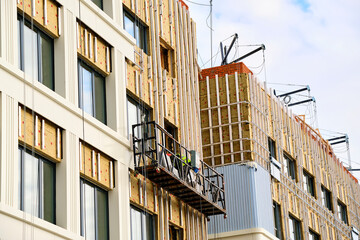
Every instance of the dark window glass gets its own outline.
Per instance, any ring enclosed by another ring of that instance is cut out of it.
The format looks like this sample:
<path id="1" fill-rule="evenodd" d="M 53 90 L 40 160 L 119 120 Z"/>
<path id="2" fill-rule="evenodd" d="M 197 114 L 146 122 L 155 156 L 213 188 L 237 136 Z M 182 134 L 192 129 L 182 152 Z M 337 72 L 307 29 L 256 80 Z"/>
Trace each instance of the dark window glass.
<path id="1" fill-rule="evenodd" d="M 273 140 L 269 137 L 268 140 L 268 144 L 269 148 L 270 160 L 271 158 L 272 157 L 276 159 L 276 152 L 275 141 Z"/>
<path id="2" fill-rule="evenodd" d="M 331 192 L 328 190 L 323 186 L 321 186 L 322 196 L 322 204 L 331 211 L 333 210 L 332 205 L 332 200 L 331 202 L 332 197 L 331 196 Z"/>
<path id="3" fill-rule="evenodd" d="M 140 19 L 135 19 L 134 15 L 129 12 L 125 10 L 123 15 L 124 17 L 123 21 L 124 23 L 124 29 L 132 36 L 136 39 L 136 43 L 139 48 L 143 49 L 146 54 L 148 54 L 147 39 L 148 29 L 145 25 L 140 22 Z"/>
<path id="4" fill-rule="evenodd" d="M 301 230 L 301 225 L 300 221 L 299 221 L 290 215 L 289 218 L 289 225 L 290 239 L 293 240 L 300 240 L 302 239 Z"/>
<path id="5" fill-rule="evenodd" d="M 169 50 L 161 46 L 160 47 L 161 61 L 161 65 L 162 69 L 165 69 L 168 73 L 170 68 L 169 65 Z"/>
<path id="6" fill-rule="evenodd" d="M 318 234 L 309 229 L 309 240 L 319 240 L 320 238 Z"/>
<path id="7" fill-rule="evenodd" d="M 347 212 L 346 205 L 339 201 L 338 202 L 338 211 L 339 217 L 343 222 L 347 224 L 348 223 L 347 218 Z"/>
<path id="8" fill-rule="evenodd" d="M 48 36 L 42 32 L 37 27 L 29 25 L 31 24 L 25 20 L 20 16 L 18 18 L 18 33 L 19 63 L 19 68 L 24 71 L 27 75 L 31 76 L 37 81 L 42 83 L 50 89 L 54 90 L 54 56 L 53 39 Z"/>
<path id="9" fill-rule="evenodd" d="M 46 161 L 42 161 L 43 165 L 42 164 L 43 170 L 43 178 L 42 176 L 43 182 L 43 215 L 44 219 L 50 222 L 55 222 L 55 177 L 54 179 L 55 173 L 55 169 L 54 164 Z"/>
<path id="10" fill-rule="evenodd" d="M 93 185 L 82 179 L 80 180 L 81 202 L 81 235 L 85 237 L 86 240 L 104 240 L 109 239 L 108 214 L 108 196 L 107 192 Z"/>
<path id="11" fill-rule="evenodd" d="M 169 230 L 169 240 L 182 240 L 183 238 L 182 229 L 176 227 L 172 225 L 170 225 Z"/>
<path id="12" fill-rule="evenodd" d="M 282 234 L 281 216 L 281 209 L 279 204 L 275 202 L 273 202 L 274 220 L 275 230 L 274 228 L 275 234 L 275 236 L 281 240 L 283 239 Z"/>
<path id="13" fill-rule="evenodd" d="M 54 63 L 53 58 L 54 60 L 53 51 L 53 40 L 45 34 L 41 33 L 40 36 L 39 41 L 40 39 L 40 44 L 41 56 L 39 60 L 41 61 L 41 75 L 42 83 L 51 89 L 54 89 L 54 83 L 53 79 L 54 73 Z"/>
<path id="14" fill-rule="evenodd" d="M 103 1 L 101 0 L 91 0 L 92 2 L 96 4 L 99 8 L 103 10 Z"/>
<path id="15" fill-rule="evenodd" d="M 20 209 L 30 214 L 43 219 L 55 224 L 55 164 L 48 161 L 36 155 L 32 155 L 20 148 L 19 149 L 19 158 L 20 172 L 19 183 Z"/>
<path id="16" fill-rule="evenodd" d="M 296 171 L 295 160 L 294 160 L 285 154 L 284 155 L 285 171 L 285 172 L 291 179 L 296 180 Z"/>
<path id="17" fill-rule="evenodd" d="M 104 123 L 106 122 L 106 111 L 105 86 L 105 79 L 101 76 L 100 75 L 95 73 L 94 76 L 94 85 L 95 105 L 95 117 L 100 121 Z"/>
<path id="18" fill-rule="evenodd" d="M 148 122 L 150 120 L 149 115 L 149 110 L 142 104 L 141 104 L 130 97 L 128 95 L 127 99 L 128 119 L 128 133 L 131 134 L 132 134 L 132 126 L 135 124 L 141 123 L 142 117 L 144 118 L 144 122 Z M 136 136 L 139 137 L 139 135 Z M 140 133 L 135 133 L 138 134 Z"/>
<path id="19" fill-rule="evenodd" d="M 154 216 L 146 212 L 140 210 L 132 206 L 131 207 L 131 240 L 151 240 L 155 239 L 154 222 Z"/>
<path id="20" fill-rule="evenodd" d="M 315 197 L 314 182 L 314 177 L 305 171 L 304 170 L 303 175 L 304 189 L 311 195 Z"/>
<path id="21" fill-rule="evenodd" d="M 106 99 L 105 82 L 105 78 L 84 63 L 80 61 L 79 64 L 79 107 L 89 114 L 93 116 L 106 125 Z"/>

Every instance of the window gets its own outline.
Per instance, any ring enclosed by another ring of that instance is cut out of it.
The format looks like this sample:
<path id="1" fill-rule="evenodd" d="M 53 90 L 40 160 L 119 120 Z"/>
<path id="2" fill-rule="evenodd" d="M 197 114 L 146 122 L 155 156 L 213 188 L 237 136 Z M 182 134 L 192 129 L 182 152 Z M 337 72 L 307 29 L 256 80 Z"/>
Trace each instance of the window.
<path id="1" fill-rule="evenodd" d="M 103 1 L 101 0 L 90 0 L 95 4 L 99 7 L 99 8 L 103 10 Z"/>
<path id="2" fill-rule="evenodd" d="M 320 238 L 319 234 L 316 233 L 309 229 L 309 240 L 319 240 Z"/>
<path id="3" fill-rule="evenodd" d="M 131 240 L 151 240 L 155 239 L 155 232 L 154 219 L 153 215 L 150 214 L 146 212 L 140 210 L 132 206 L 131 207 Z"/>
<path id="4" fill-rule="evenodd" d="M 79 93 L 79 107 L 89 114 L 93 116 L 106 125 L 106 101 L 105 82 L 105 78 L 101 75 L 95 71 L 83 62 L 79 61 Z"/>
<path id="5" fill-rule="evenodd" d="M 162 46 L 160 46 L 161 61 L 161 65 L 162 69 L 164 69 L 168 72 L 170 71 L 169 60 L 169 50 L 167 49 Z"/>
<path id="6" fill-rule="evenodd" d="M 53 39 L 48 36 L 36 27 L 31 25 L 28 21 L 23 19 L 22 16 L 18 16 L 18 25 L 17 23 L 19 58 L 18 56 L 19 64 L 19 68 L 23 71 L 28 75 L 32 76 L 35 80 L 40 82 L 49 88 L 54 90 L 54 52 Z"/>
<path id="7" fill-rule="evenodd" d="M 314 178 L 313 176 L 308 173 L 304 170 L 303 173 L 304 188 L 311 196 L 315 197 Z"/>
<path id="8" fill-rule="evenodd" d="M 268 144 L 269 148 L 270 160 L 272 156 L 274 158 L 276 159 L 276 150 L 275 141 L 269 137 L 268 138 Z"/>
<path id="9" fill-rule="evenodd" d="M 19 168 L 20 172 L 19 183 L 19 192 L 20 200 L 19 205 L 20 209 L 30 214 L 43 219 L 51 223 L 55 223 L 55 164 L 37 155 L 32 155 L 22 148 L 19 148 Z"/>
<path id="10" fill-rule="evenodd" d="M 331 202 L 332 197 L 331 196 L 331 192 L 323 186 L 321 186 L 322 196 L 321 194 L 322 200 L 322 204 L 331 211 L 333 210 L 332 205 L 332 200 Z"/>
<path id="11" fill-rule="evenodd" d="M 343 222 L 347 224 L 348 223 L 347 220 L 347 212 L 346 205 L 339 200 L 338 201 L 338 211 L 339 217 Z"/>
<path id="12" fill-rule="evenodd" d="M 108 218 L 108 193 L 96 186 L 91 184 L 83 179 L 81 179 L 80 183 L 80 187 L 81 195 L 80 193 L 81 223 L 81 235 L 85 237 L 86 240 L 104 240 L 109 239 Z"/>
<path id="13" fill-rule="evenodd" d="M 135 124 L 141 123 L 141 118 L 143 117 L 145 122 L 147 122 L 150 120 L 149 116 L 149 112 L 145 106 L 132 99 L 132 98 L 128 96 L 127 99 L 128 119 L 128 135 L 129 137 L 131 133 L 132 135 L 132 126 Z M 140 136 L 138 135 L 137 135 L 138 137 Z"/>
<path id="14" fill-rule="evenodd" d="M 182 240 L 183 238 L 183 236 L 182 229 L 176 227 L 172 225 L 170 225 L 169 228 L 169 240 Z"/>
<path id="15" fill-rule="evenodd" d="M 275 202 L 273 202 L 274 220 L 274 224 L 275 230 L 274 228 L 275 234 L 275 236 L 281 240 L 283 239 L 282 234 L 281 214 L 281 209 L 279 204 Z"/>
<path id="16" fill-rule="evenodd" d="M 294 160 L 287 155 L 285 154 L 284 153 L 285 170 L 285 172 L 291 179 L 296 180 L 296 171 L 295 160 Z"/>
<path id="17" fill-rule="evenodd" d="M 293 240 L 300 240 L 302 239 L 301 230 L 301 225 L 300 221 L 299 221 L 290 215 L 289 218 L 289 225 L 290 239 Z"/>
<path id="18" fill-rule="evenodd" d="M 125 10 L 124 11 L 123 15 L 124 17 L 123 21 L 124 23 L 124 29 L 132 36 L 136 39 L 136 43 L 139 48 L 143 49 L 143 50 L 147 55 L 148 53 L 148 49 L 147 40 L 148 42 L 147 33 L 148 31 L 146 26 L 142 24 L 138 18 L 136 20 L 133 14 L 132 14 Z"/>
<path id="19" fill-rule="evenodd" d="M 352 236 L 351 240 L 359 240 L 360 239 L 359 236 L 359 232 L 356 228 L 352 227 Z"/>

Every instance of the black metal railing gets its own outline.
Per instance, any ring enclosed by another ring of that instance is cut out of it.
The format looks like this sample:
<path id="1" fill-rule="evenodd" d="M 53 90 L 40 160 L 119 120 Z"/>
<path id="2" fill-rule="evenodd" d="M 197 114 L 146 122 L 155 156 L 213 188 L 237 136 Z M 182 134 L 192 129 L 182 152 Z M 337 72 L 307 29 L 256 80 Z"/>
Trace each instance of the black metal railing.
<path id="1" fill-rule="evenodd" d="M 162 171 L 176 179 L 188 188 L 200 195 L 212 204 L 216 204 L 225 212 L 226 207 L 225 202 L 224 179 L 223 175 L 219 173 L 200 159 L 194 160 L 194 151 L 190 151 L 180 144 L 174 137 L 158 124 L 153 121 L 133 125 L 132 127 L 134 162 L 135 170 L 144 174 L 148 167 L 155 168 L 158 173 Z M 172 187 L 171 182 L 162 184 L 171 191 Z"/>

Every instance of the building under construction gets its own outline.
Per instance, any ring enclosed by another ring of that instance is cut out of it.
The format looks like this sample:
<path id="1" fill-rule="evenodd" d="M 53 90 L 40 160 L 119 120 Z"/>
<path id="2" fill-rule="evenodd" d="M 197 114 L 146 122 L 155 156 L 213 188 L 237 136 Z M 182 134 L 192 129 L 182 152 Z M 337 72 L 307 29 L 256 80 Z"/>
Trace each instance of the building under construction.
<path id="1" fill-rule="evenodd" d="M 224 175 L 227 197 L 227 220 L 217 216 L 211 218 L 209 225 L 209 239 L 333 239 L 359 239 L 360 219 L 360 186 L 357 179 L 346 169 L 336 156 L 329 142 L 323 138 L 319 132 L 306 123 L 304 117 L 295 115 L 290 108 L 286 105 L 261 83 L 242 62 L 201 70 L 199 83 L 202 138 L 204 161 Z"/>
<path id="2" fill-rule="evenodd" d="M 196 26 L 192 20 L 187 6 L 180 0 L 135 0 L 113 1 L 91 0 L 0 0 L 0 200 L 0 240 L 28 239 L 85 239 L 89 240 L 150 239 L 207 239 L 207 220 L 209 216 L 226 214 L 224 183 L 223 176 L 202 161 L 202 150 L 199 101 Z"/>

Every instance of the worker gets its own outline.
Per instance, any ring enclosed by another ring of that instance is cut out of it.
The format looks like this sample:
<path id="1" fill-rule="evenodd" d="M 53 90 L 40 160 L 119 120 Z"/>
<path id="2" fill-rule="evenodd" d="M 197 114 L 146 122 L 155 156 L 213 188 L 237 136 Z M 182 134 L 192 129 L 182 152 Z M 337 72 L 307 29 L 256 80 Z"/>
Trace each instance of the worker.
<path id="1" fill-rule="evenodd" d="M 178 153 L 178 154 L 175 155 L 182 160 L 182 166 L 185 166 L 185 163 L 189 165 L 190 167 L 191 165 L 191 159 L 186 158 L 186 156 L 184 155 L 182 155 Z M 195 173 L 197 173 L 199 169 L 198 168 L 194 166 L 194 167 L 191 168 L 193 169 Z"/>

